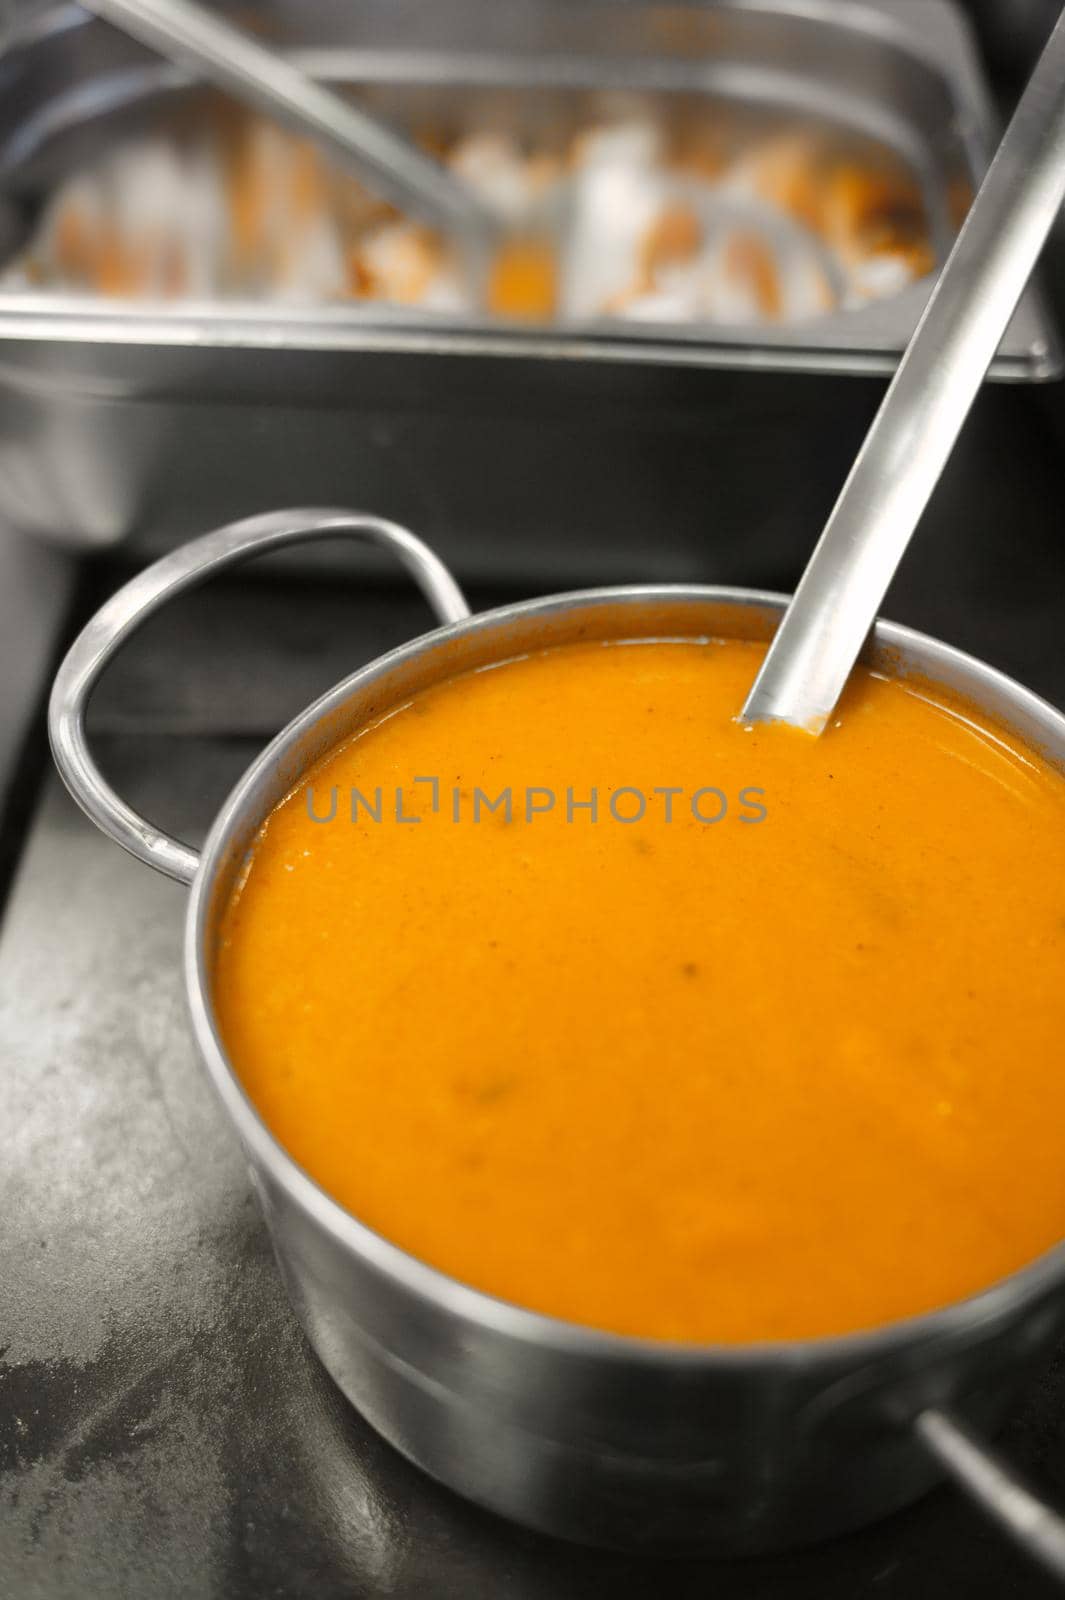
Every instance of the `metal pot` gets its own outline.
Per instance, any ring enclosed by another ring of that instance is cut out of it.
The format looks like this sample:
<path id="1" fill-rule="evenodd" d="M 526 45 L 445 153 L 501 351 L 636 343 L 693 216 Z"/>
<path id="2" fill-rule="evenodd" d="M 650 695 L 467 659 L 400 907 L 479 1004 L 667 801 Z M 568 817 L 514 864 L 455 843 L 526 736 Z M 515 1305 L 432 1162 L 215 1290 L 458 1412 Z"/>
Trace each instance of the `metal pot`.
<path id="1" fill-rule="evenodd" d="M 438 1479 L 486 1507 L 557 1536 L 612 1546 L 754 1552 L 815 1540 L 873 1519 L 918 1496 L 946 1469 L 1065 1576 L 1065 1530 L 979 1444 L 969 1426 L 993 1427 L 1003 1418 L 1032 1365 L 1049 1352 L 1065 1325 L 1065 1246 L 970 1299 L 923 1316 L 843 1337 L 737 1347 L 668 1344 L 597 1332 L 499 1302 L 413 1259 L 349 1215 L 301 1171 L 261 1122 L 225 1056 L 212 1013 L 211 970 L 217 916 L 263 819 L 312 761 L 373 715 L 451 674 L 547 645 L 586 638 L 770 636 L 783 605 L 780 596 L 735 589 L 659 586 L 600 589 L 530 601 L 472 617 L 447 570 L 415 536 L 380 519 L 340 511 L 299 510 L 251 518 L 199 538 L 139 574 L 106 604 L 75 641 L 56 679 L 49 713 L 56 765 L 77 801 L 104 832 L 148 864 L 190 886 L 184 966 L 192 1024 L 203 1060 L 243 1146 L 288 1291 L 313 1346 L 342 1390 L 389 1441 Z M 99 673 L 131 632 L 170 597 L 248 555 L 338 533 L 386 548 L 403 561 L 443 625 L 348 677 L 293 721 L 253 763 L 223 806 L 200 855 L 136 816 L 107 785 L 89 755 L 82 718 Z M 1065 761 L 1065 716 L 988 666 L 906 628 L 879 622 L 866 658 L 891 677 L 916 672 L 965 696 L 1055 759 Z"/>

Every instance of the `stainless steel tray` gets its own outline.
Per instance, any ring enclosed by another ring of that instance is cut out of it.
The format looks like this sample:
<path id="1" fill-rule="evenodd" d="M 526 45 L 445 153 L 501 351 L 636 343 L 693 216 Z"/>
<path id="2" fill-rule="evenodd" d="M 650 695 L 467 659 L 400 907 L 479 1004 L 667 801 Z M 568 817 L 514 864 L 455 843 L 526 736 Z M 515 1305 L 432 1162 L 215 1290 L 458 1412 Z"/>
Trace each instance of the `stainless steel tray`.
<path id="1" fill-rule="evenodd" d="M 135 533 L 157 545 L 231 515 L 284 501 L 358 502 L 414 521 L 465 574 L 496 576 L 525 569 L 528 540 L 537 539 L 538 568 L 553 546 L 557 571 L 624 571 L 648 538 L 648 488 L 639 483 L 640 439 L 670 426 L 676 481 L 698 477 L 689 452 L 712 453 L 724 525 L 716 536 L 732 539 L 745 493 L 734 474 L 754 469 L 786 497 L 789 467 L 764 431 L 763 408 L 795 407 L 794 452 L 818 457 L 804 469 L 838 482 L 835 452 L 811 449 L 834 415 L 835 375 L 890 372 L 920 313 L 928 288 L 919 284 L 892 299 L 788 328 L 651 327 L 609 322 L 540 332 L 361 306 L 298 310 L 233 304 L 128 307 L 91 298 L 17 293 L 0 296 L 0 516 L 58 540 L 107 544 Z M 901 6 L 894 0 L 723 0 L 723 4 L 493 3 L 356 0 L 342 10 L 324 0 L 283 0 L 257 9 L 264 27 L 319 76 L 350 86 L 398 120 L 454 107 L 489 122 L 584 117 L 617 91 L 648 105 L 698 97 L 813 113 L 891 145 L 921 177 L 937 254 L 949 248 L 951 186 L 980 178 L 994 134 L 989 106 L 966 28 L 948 0 Z M 195 86 L 73 5 L 42 7 L 11 25 L 0 63 L 0 192 L 18 206 L 46 190 L 89 150 Z M 1058 372 L 1058 352 L 1036 292 L 1028 291 L 994 365 L 997 377 L 1038 380 Z M 691 575 L 691 549 L 675 550 L 669 525 L 656 537 L 654 571 Z M 844 404 L 859 429 L 875 398 L 875 384 Z M 590 546 L 609 546 L 615 562 L 605 569 L 589 559 Z M 657 484 L 666 525 L 676 482 Z M 748 540 L 759 513 L 756 493 L 746 516 Z"/>

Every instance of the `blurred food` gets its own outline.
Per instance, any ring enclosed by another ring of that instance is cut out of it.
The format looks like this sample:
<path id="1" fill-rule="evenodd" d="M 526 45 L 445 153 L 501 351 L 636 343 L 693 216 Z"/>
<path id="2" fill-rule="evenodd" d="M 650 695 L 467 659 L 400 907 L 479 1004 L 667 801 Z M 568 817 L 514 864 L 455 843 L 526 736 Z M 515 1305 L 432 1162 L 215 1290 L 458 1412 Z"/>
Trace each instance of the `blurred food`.
<path id="1" fill-rule="evenodd" d="M 495 207 L 509 234 L 489 272 L 486 300 L 493 315 L 539 322 L 618 317 L 663 322 L 761 323 L 798 321 L 893 295 L 936 265 L 920 184 L 891 152 L 799 124 L 763 126 L 718 117 L 678 131 L 637 113 L 583 127 L 565 144 L 521 139 L 507 132 L 421 130 L 421 140 Z M 46 202 L 29 247 L 0 277 L 3 286 L 155 299 L 261 299 L 310 303 L 358 300 L 459 315 L 475 310 L 473 290 L 450 242 L 400 214 L 329 164 L 314 147 L 254 115 L 212 109 L 199 118 L 121 142 L 64 183 Z"/>
<path id="2" fill-rule="evenodd" d="M 491 269 L 488 292 L 488 308 L 496 315 L 540 321 L 550 321 L 556 313 L 558 301 L 558 265 L 556 251 L 551 240 L 517 233 L 498 249 Z"/>

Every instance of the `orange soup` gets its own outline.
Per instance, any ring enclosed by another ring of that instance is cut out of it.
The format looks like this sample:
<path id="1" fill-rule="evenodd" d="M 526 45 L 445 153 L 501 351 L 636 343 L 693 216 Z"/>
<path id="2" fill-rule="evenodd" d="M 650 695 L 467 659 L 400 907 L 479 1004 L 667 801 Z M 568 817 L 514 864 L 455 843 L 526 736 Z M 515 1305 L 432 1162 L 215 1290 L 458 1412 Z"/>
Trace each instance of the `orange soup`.
<path id="1" fill-rule="evenodd" d="M 429 688 L 328 755 L 269 817 L 221 923 L 213 996 L 226 1050 L 259 1114 L 299 1165 L 353 1215 L 418 1258 L 492 1295 L 581 1324 L 659 1339 L 738 1342 L 842 1333 L 925 1311 L 982 1289 L 1065 1237 L 1065 779 L 1016 739 L 918 685 L 856 673 L 832 725 L 818 741 L 783 727 L 742 728 L 735 719 L 765 647 L 751 642 L 572 644 Z"/>

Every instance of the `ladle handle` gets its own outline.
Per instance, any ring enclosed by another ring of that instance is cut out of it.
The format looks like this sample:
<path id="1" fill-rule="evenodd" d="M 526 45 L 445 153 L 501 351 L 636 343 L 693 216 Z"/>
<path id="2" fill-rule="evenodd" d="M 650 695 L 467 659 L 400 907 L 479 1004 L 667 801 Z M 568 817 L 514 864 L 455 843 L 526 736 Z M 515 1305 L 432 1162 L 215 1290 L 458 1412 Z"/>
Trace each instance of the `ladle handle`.
<path id="1" fill-rule="evenodd" d="M 979 1504 L 1035 1561 L 1065 1585 L 1065 1518 L 1050 1507 L 963 1422 L 942 1409 L 930 1408 L 919 1414 L 914 1425 L 924 1447 L 942 1469 Z"/>
<path id="2" fill-rule="evenodd" d="M 233 96 L 320 142 L 386 200 L 468 240 L 491 231 L 490 218 L 475 194 L 407 140 L 299 70 L 295 65 L 192 0 L 83 0 L 87 9 L 178 65 L 192 69 Z"/>
<path id="3" fill-rule="evenodd" d="M 318 538 L 344 536 L 380 547 L 395 555 L 411 574 L 439 621 L 446 624 L 468 617 L 469 609 L 455 581 L 441 561 L 422 541 L 400 526 L 372 516 L 340 509 L 299 509 L 254 516 L 220 528 L 187 543 L 145 569 L 114 594 L 92 618 L 72 644 L 57 674 L 49 702 L 48 725 L 53 755 L 61 777 L 78 805 L 103 832 L 142 862 L 186 885 L 194 878 L 200 860 L 195 850 L 153 826 L 124 802 L 103 777 L 90 752 L 85 731 L 85 712 L 94 686 L 110 660 L 135 631 L 166 602 L 209 576 L 252 556 Z"/>
<path id="4" fill-rule="evenodd" d="M 948 458 L 1065 195 L 1065 14 L 1059 19 L 1028 84 L 750 692 L 741 717 L 748 722 L 783 720 L 819 733 L 825 725 L 877 615 L 886 590 Z"/>

